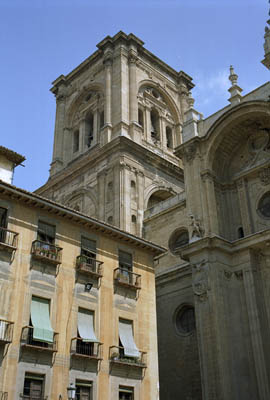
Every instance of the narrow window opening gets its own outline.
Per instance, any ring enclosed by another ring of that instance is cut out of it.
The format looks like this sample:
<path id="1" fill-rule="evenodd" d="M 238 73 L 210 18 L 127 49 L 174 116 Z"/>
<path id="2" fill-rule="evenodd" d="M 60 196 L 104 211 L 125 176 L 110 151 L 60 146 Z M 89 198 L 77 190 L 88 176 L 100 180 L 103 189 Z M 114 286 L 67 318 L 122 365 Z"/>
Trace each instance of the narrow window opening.
<path id="1" fill-rule="evenodd" d="M 79 132 L 78 130 L 74 132 L 73 135 L 73 153 L 77 152 L 79 149 Z"/>
<path id="2" fill-rule="evenodd" d="M 172 133 L 172 129 L 170 127 L 166 127 L 166 134 L 167 148 L 172 149 L 173 147 Z"/>
<path id="3" fill-rule="evenodd" d="M 243 227 L 239 227 L 238 230 L 238 239 L 245 237 L 244 236 L 244 232 Z"/>
<path id="4" fill-rule="evenodd" d="M 143 112 L 139 107 L 138 112 L 138 121 L 141 126 L 144 127 L 144 123 Z"/>
<path id="5" fill-rule="evenodd" d="M 91 113 L 86 120 L 86 126 L 85 139 L 85 143 L 88 148 L 90 148 L 93 140 L 94 134 L 94 121 L 93 114 Z"/>
<path id="6" fill-rule="evenodd" d="M 104 112 L 103 110 L 100 114 L 100 130 L 104 125 Z"/>
<path id="7" fill-rule="evenodd" d="M 155 143 L 160 140 L 159 137 L 159 116 L 157 111 L 156 110 L 152 110 L 150 115 L 151 119 L 151 137 L 154 142 Z"/>

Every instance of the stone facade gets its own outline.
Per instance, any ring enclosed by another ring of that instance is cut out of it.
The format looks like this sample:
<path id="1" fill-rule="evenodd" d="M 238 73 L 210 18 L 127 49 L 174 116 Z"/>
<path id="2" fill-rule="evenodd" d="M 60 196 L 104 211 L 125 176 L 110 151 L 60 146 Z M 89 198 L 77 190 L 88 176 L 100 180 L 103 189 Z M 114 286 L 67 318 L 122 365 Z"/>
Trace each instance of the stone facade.
<path id="1" fill-rule="evenodd" d="M 266 83 L 252 92 L 242 97 L 234 68 L 230 68 L 230 104 L 206 119 L 194 108 L 194 101 L 191 96 L 192 80 L 185 72 L 176 72 L 143 47 L 143 42 L 134 36 L 120 32 L 112 38 L 107 36 L 98 46 L 98 50 L 67 76 L 60 76 L 54 83 L 53 90 L 57 103 L 54 149 L 50 180 L 36 192 L 63 203 L 169 248 L 168 252 L 156 258 L 157 311 L 161 400 L 270 399 L 270 366 L 269 353 L 270 317 L 269 249 L 270 239 L 270 111 L 269 106 L 270 84 Z M 266 57 L 263 64 L 268 65 L 268 41 L 269 31 L 266 31 Z"/>

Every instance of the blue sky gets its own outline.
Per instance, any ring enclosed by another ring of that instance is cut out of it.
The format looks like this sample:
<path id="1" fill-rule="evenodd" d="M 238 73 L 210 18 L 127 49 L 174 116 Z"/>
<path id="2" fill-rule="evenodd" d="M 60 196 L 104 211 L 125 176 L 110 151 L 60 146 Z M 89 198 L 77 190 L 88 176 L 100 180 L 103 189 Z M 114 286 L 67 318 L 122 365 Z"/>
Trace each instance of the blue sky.
<path id="1" fill-rule="evenodd" d="M 265 23 L 268 16 L 268 0 L 111 0 L 0 0 L 0 39 L 1 59 L 0 68 L 1 90 L 0 94 L 1 144 L 26 156 L 25 168 L 20 167 L 16 169 L 14 184 L 29 190 L 34 190 L 47 180 L 52 154 L 55 106 L 54 96 L 49 92 L 52 82 L 61 74 L 67 74 L 81 62 L 96 50 L 96 44 L 108 35 L 113 35 L 121 30 L 127 33 L 133 33 L 145 42 L 146 48 L 177 70 L 182 70 L 192 76 L 196 86 L 192 93 L 195 98 L 195 108 L 206 116 L 227 104 L 229 83 L 228 78 L 230 64 L 233 64 L 239 77 L 238 83 L 243 89 L 244 94 L 269 80 L 269 73 L 260 62 L 263 58 L 263 39 Z"/>

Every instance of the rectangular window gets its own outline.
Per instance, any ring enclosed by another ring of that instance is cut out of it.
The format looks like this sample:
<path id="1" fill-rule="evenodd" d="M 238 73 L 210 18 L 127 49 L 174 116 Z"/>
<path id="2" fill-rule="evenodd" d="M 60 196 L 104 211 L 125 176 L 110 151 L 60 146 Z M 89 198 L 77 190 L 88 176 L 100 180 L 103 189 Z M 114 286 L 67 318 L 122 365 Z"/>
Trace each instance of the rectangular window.
<path id="1" fill-rule="evenodd" d="M 76 343 L 76 353 L 90 356 L 94 356 L 94 350 L 96 350 L 93 344 L 98 342 L 95 334 L 94 327 L 94 312 L 85 309 L 79 308 L 78 315 L 78 336 L 79 338 Z"/>
<path id="2" fill-rule="evenodd" d="M 26 373 L 24 383 L 23 394 L 22 398 L 26 400 L 28 399 L 30 400 L 35 399 L 35 400 L 44 398 L 44 390 L 45 376 L 43 375 L 38 375 L 30 373 Z"/>
<path id="3" fill-rule="evenodd" d="M 0 207 L 0 227 L 5 228 L 7 228 L 7 209 Z"/>
<path id="4" fill-rule="evenodd" d="M 134 400 L 134 391 L 132 387 L 119 386 L 119 400 Z"/>
<path id="5" fill-rule="evenodd" d="M 34 329 L 30 330 L 31 340 L 32 338 L 33 343 L 28 343 L 38 346 L 40 342 L 53 343 L 54 335 L 51 324 L 50 317 L 50 302 L 49 300 L 33 296 L 31 303 L 31 319 L 32 325 Z"/>
<path id="6" fill-rule="evenodd" d="M 81 255 L 92 258 L 96 258 L 96 242 L 93 240 L 83 237 L 81 239 Z"/>
<path id="7" fill-rule="evenodd" d="M 41 221 L 39 221 L 38 224 L 37 239 L 43 242 L 45 242 L 49 244 L 54 244 L 55 242 L 55 226 L 51 225 Z"/>
<path id="8" fill-rule="evenodd" d="M 90 381 L 76 380 L 76 400 L 91 400 L 92 398 L 92 382 Z"/>
<path id="9" fill-rule="evenodd" d="M 129 253 L 125 252 L 121 250 L 119 250 L 119 268 L 122 269 L 129 270 L 127 271 L 132 271 L 132 255 Z"/>
<path id="10" fill-rule="evenodd" d="M 73 153 L 77 152 L 79 149 L 79 131 L 75 131 L 73 134 Z"/>
<path id="11" fill-rule="evenodd" d="M 125 320 L 123 319 L 119 319 L 119 339 L 121 346 L 124 350 L 124 356 L 129 357 L 133 357 L 135 358 L 140 357 L 140 353 L 135 343 L 133 333 L 133 326 L 132 321 Z"/>

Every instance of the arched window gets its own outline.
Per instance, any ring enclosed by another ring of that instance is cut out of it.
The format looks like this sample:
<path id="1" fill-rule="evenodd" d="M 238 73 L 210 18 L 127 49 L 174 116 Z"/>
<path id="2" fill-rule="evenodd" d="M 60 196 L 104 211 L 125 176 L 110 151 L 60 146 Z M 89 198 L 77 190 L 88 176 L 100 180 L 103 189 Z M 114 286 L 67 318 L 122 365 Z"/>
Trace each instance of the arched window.
<path id="1" fill-rule="evenodd" d="M 79 130 L 76 130 L 73 134 L 73 153 L 77 152 L 79 149 Z"/>
<path id="2" fill-rule="evenodd" d="M 139 125 L 143 126 L 141 127 L 144 128 L 144 123 L 143 110 L 139 108 L 138 111 L 138 119 Z"/>
<path id="3" fill-rule="evenodd" d="M 166 140 L 167 148 L 168 148 L 172 149 L 173 147 L 173 143 L 172 130 L 171 128 L 167 126 L 166 129 Z"/>
<path id="4" fill-rule="evenodd" d="M 136 201 L 136 185 L 135 181 L 132 180 L 131 183 L 131 199 L 132 201 Z"/>
<path id="5" fill-rule="evenodd" d="M 239 227 L 238 230 L 238 239 L 245 237 L 244 236 L 244 232 L 243 227 Z"/>
<path id="6" fill-rule="evenodd" d="M 159 122 L 159 116 L 158 112 L 154 109 L 152 109 L 150 114 L 151 122 L 151 137 L 154 142 L 156 142 L 160 140 Z"/>
<path id="7" fill-rule="evenodd" d="M 91 113 L 87 116 L 85 126 L 85 143 L 88 148 L 91 147 L 91 144 L 93 140 L 94 136 L 94 121 L 93 114 Z"/>
<path id="8" fill-rule="evenodd" d="M 135 235 L 136 235 L 137 231 L 137 219 L 135 215 L 132 215 L 131 220 L 131 233 Z"/>
<path id="9" fill-rule="evenodd" d="M 185 306 L 179 308 L 176 313 L 175 316 L 175 324 L 177 333 L 184 335 L 187 335 L 193 333 L 196 329 L 195 311 L 193 306 L 189 305 L 183 305 Z"/>
<path id="10" fill-rule="evenodd" d="M 168 198 L 173 197 L 173 195 L 170 191 L 166 190 L 158 190 L 152 194 L 148 201 L 147 207 L 148 209 L 155 206 L 157 204 L 168 199 Z"/>
<path id="11" fill-rule="evenodd" d="M 181 229 L 177 229 L 171 236 L 169 240 L 169 246 L 170 250 L 173 254 L 178 255 L 178 250 L 183 246 L 184 246 L 189 243 L 189 235 L 187 230 L 183 228 L 179 228 Z"/>

